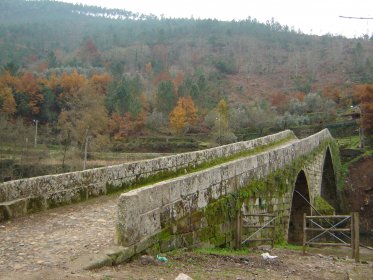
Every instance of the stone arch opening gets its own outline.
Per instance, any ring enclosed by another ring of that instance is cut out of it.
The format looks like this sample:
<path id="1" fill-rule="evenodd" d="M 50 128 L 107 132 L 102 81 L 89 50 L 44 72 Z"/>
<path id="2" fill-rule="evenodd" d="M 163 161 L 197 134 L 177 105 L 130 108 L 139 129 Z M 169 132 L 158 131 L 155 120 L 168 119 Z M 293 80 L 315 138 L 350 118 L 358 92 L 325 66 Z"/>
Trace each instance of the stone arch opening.
<path id="1" fill-rule="evenodd" d="M 327 148 L 324 161 L 322 176 L 321 188 L 321 192 L 320 193 L 322 198 L 326 200 L 333 208 L 337 210 L 338 204 L 336 185 L 335 176 L 332 159 L 331 155 L 330 150 L 331 149 Z"/>
<path id="2" fill-rule="evenodd" d="M 310 200 L 308 185 L 306 177 L 304 172 L 305 171 L 301 170 L 298 175 L 295 183 L 292 201 L 288 232 L 288 243 L 297 244 L 302 244 L 303 238 L 303 214 L 305 213 L 310 216 L 311 212 L 311 206 L 306 202 Z"/>

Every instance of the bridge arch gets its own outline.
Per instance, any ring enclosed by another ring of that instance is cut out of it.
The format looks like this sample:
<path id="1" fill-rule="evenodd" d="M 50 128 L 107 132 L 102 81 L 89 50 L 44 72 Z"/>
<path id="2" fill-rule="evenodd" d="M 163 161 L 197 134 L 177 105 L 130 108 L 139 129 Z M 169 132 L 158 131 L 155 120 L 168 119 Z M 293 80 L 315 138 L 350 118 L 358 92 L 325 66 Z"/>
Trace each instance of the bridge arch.
<path id="1" fill-rule="evenodd" d="M 307 201 L 310 201 L 310 197 L 309 188 L 305 172 L 302 169 L 298 174 L 296 178 L 293 192 L 291 206 L 289 223 L 288 232 L 288 243 L 297 244 L 301 244 L 303 240 L 303 212 L 310 216 L 311 212 L 311 208 Z"/>
<path id="2" fill-rule="evenodd" d="M 334 209 L 338 210 L 338 202 L 335 175 L 333 164 L 333 162 L 330 149 L 331 148 L 327 147 L 324 155 L 324 159 L 322 169 L 322 173 L 321 186 L 320 193 L 321 197 L 327 201 Z"/>

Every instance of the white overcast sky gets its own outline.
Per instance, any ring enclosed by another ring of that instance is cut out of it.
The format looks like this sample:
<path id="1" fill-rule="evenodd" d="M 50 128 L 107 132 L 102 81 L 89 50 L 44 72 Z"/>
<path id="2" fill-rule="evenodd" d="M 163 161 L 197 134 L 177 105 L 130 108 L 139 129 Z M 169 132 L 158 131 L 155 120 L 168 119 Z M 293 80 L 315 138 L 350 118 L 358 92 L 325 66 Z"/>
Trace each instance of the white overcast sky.
<path id="1" fill-rule="evenodd" d="M 255 18 L 261 22 L 265 22 L 273 17 L 277 21 L 283 25 L 287 25 L 305 33 L 321 35 L 328 33 L 335 35 L 342 35 L 348 37 L 358 37 L 364 34 L 373 35 L 373 20 L 347 19 L 338 18 L 341 16 L 366 17 L 373 18 L 373 0 L 264 0 L 165 0 L 112 0 L 108 1 L 92 0 L 61 0 L 64 2 L 79 3 L 110 8 L 119 8 L 141 13 L 146 14 L 162 15 L 175 18 L 180 17 L 188 18 L 192 17 L 196 18 L 215 18 L 221 20 L 238 20 L 245 19 L 249 17 Z"/>

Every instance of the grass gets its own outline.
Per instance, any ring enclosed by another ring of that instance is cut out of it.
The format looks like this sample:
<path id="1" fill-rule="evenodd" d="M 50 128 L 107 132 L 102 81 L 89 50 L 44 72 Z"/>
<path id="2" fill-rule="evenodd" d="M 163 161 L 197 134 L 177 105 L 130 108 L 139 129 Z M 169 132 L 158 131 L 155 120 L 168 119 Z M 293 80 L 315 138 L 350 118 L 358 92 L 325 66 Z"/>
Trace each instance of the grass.
<path id="1" fill-rule="evenodd" d="M 361 150 L 360 145 L 360 137 L 358 136 L 348 136 L 350 137 L 339 138 L 335 139 L 340 149 L 350 149 Z M 356 162 L 362 158 L 369 156 L 373 156 L 373 149 L 371 149 L 367 147 L 366 146 L 364 152 L 360 155 L 347 161 L 343 162 L 342 161 L 341 170 L 341 174 L 343 178 L 347 177 L 349 170 L 350 165 L 351 165 Z"/>
<path id="2" fill-rule="evenodd" d="M 349 149 L 360 149 L 360 137 L 358 136 L 349 136 L 351 137 L 337 138 L 336 141 L 337 143 L 340 148 Z"/>
<path id="3" fill-rule="evenodd" d="M 229 248 L 198 248 L 193 250 L 194 253 L 206 255 L 210 255 L 227 256 L 234 256 L 247 255 L 250 250 L 248 248 L 244 249 L 237 250 Z"/>
<path id="4" fill-rule="evenodd" d="M 275 248 L 280 249 L 285 249 L 298 251 L 302 251 L 303 247 L 301 245 L 297 245 L 285 243 L 286 244 L 275 244 Z"/>

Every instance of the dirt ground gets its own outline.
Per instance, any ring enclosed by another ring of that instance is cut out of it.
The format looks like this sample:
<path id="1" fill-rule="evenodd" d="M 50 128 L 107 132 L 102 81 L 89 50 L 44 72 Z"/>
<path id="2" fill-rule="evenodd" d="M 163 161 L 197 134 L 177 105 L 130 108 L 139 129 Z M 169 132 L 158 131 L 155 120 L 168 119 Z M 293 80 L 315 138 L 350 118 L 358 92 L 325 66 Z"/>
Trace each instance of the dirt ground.
<path id="1" fill-rule="evenodd" d="M 309 280 L 326 279 L 351 279 L 355 280 L 364 279 L 372 279 L 373 273 L 373 262 L 365 261 L 357 263 L 348 257 L 341 257 L 325 255 L 316 252 L 303 254 L 299 251 L 284 249 L 274 249 L 269 253 L 279 257 L 272 260 L 264 260 L 261 256 L 262 251 L 229 255 L 225 255 L 187 251 L 181 250 L 161 255 L 167 257 L 168 261 L 162 264 L 156 261 L 144 264 L 140 258 L 136 259 L 129 263 L 113 267 L 106 267 L 92 271 L 86 271 L 78 268 L 72 269 L 68 266 L 64 267 L 44 268 L 37 272 L 20 272 L 14 271 L 0 275 L 0 279 L 8 280 L 13 279 L 96 279 L 104 280 L 117 279 L 149 280 L 174 279 L 180 273 L 188 274 L 193 280 L 204 279 L 233 279 L 237 280 L 270 279 L 288 279 L 293 280 L 298 279 Z M 373 253 L 370 253 L 370 259 L 373 259 Z M 342 250 L 339 255 L 346 253 Z"/>
<path id="2" fill-rule="evenodd" d="M 352 211 L 356 211 L 360 213 L 360 231 L 369 234 L 373 234 L 373 156 L 363 158 L 352 164 L 349 169 L 349 175 L 347 179 L 346 186 L 344 193 L 346 202 L 348 207 Z"/>

